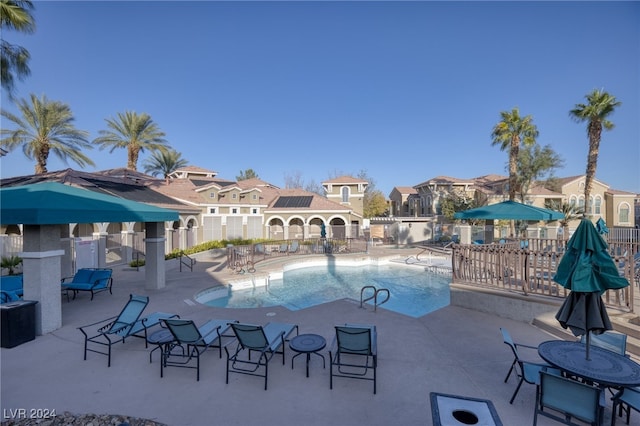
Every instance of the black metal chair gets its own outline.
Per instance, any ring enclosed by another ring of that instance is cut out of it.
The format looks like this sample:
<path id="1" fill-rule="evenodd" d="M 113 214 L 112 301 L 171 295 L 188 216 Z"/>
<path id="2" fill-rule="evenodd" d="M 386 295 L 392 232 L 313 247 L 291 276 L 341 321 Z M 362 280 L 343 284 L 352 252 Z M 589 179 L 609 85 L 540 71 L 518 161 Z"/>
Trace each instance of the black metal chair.
<path id="1" fill-rule="evenodd" d="M 510 400 L 511 405 L 524 382 L 535 385 L 539 385 L 539 374 L 542 369 L 552 367 L 548 364 L 543 362 L 537 363 L 524 361 L 520 358 L 518 348 L 522 347 L 530 349 L 537 350 L 537 347 L 533 346 L 515 343 L 506 329 L 500 328 L 503 338 L 503 342 L 510 347 L 514 357 L 513 361 L 507 375 L 504 380 L 505 384 L 507 382 L 512 372 L 514 372 L 519 380 L 518 384 Z"/>
<path id="2" fill-rule="evenodd" d="M 222 337 L 229 327 L 229 323 L 233 322 L 233 320 L 209 320 L 198 328 L 192 320 L 178 319 L 163 319 L 163 323 L 170 331 L 174 338 L 172 342 L 165 343 L 162 351 L 161 366 L 161 377 L 163 377 L 164 368 L 169 366 L 187 368 L 193 368 L 197 370 L 197 379 L 199 382 L 200 362 L 200 356 L 210 347 L 220 347 L 220 356 L 221 358 Z M 191 365 L 191 360 L 195 360 L 195 366 Z M 175 348 L 180 348 L 181 352 L 177 353 Z"/>
<path id="3" fill-rule="evenodd" d="M 603 417 L 603 390 L 598 387 L 589 385 L 542 370 L 540 374 L 540 384 L 537 389 L 533 425 L 536 426 L 538 415 L 543 415 L 566 425 L 577 426 L 581 425 L 573 420 L 577 419 L 593 426 L 601 425 Z"/>
<path id="4" fill-rule="evenodd" d="M 375 325 L 347 325 L 335 327 L 336 333 L 332 346 L 329 352 L 330 358 L 330 389 L 333 389 L 333 377 L 342 377 L 373 381 L 373 393 L 376 394 L 377 384 L 377 333 Z"/>
<path id="5" fill-rule="evenodd" d="M 294 324 L 278 323 L 268 323 L 264 326 L 250 324 L 232 323 L 231 327 L 237 340 L 224 345 L 227 355 L 226 383 L 229 384 L 229 373 L 236 373 L 264 377 L 264 387 L 267 391 L 268 373 L 268 363 L 277 353 L 282 354 L 282 363 L 285 364 L 285 342 L 295 329 L 298 335 L 298 326 Z M 252 361 L 251 357 L 252 352 L 259 352 L 258 358 Z M 229 346 L 235 344 L 235 350 L 230 350 Z M 260 372 L 263 367 L 264 373 Z"/>

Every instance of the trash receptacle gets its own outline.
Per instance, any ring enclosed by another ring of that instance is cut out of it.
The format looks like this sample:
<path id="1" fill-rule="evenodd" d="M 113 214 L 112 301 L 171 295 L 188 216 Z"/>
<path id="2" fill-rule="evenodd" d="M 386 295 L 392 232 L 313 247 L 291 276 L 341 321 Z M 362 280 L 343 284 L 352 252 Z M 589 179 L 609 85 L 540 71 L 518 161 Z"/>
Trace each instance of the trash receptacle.
<path id="1" fill-rule="evenodd" d="M 462 426 L 466 425 L 489 426 L 502 426 L 502 423 L 491 401 L 454 395 L 441 394 L 432 392 L 430 395 L 432 412 L 433 426 Z"/>
<path id="2" fill-rule="evenodd" d="M 0 305 L 0 347 L 7 348 L 11 348 L 35 339 L 35 305 L 39 302 L 35 301 L 21 300 Z"/>

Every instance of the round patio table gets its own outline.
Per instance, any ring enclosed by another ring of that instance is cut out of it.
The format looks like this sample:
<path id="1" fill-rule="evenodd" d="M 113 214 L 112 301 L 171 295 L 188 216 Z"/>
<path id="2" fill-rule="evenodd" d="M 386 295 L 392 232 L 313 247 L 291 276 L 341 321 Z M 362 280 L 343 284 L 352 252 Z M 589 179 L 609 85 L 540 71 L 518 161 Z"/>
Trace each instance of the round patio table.
<path id="1" fill-rule="evenodd" d="M 292 370 L 294 365 L 294 359 L 301 354 L 306 354 L 306 377 L 309 377 L 309 366 L 310 356 L 312 353 L 322 358 L 323 362 L 323 368 L 326 368 L 324 356 L 318 352 L 326 347 L 326 341 L 322 336 L 315 334 L 301 334 L 291 339 L 289 344 L 291 349 L 298 353 L 292 357 Z"/>
<path id="2" fill-rule="evenodd" d="M 158 345 L 150 351 L 149 355 L 150 359 L 150 364 L 152 361 L 152 356 L 153 352 L 159 349 L 162 351 L 163 345 L 167 345 L 171 343 L 175 340 L 173 334 L 168 329 L 164 328 L 155 332 L 148 336 L 147 341 L 148 343 Z"/>
<path id="3" fill-rule="evenodd" d="M 605 349 L 591 345 L 589 349 L 590 359 L 586 360 L 586 345 L 580 342 L 555 340 L 541 343 L 538 347 L 538 353 L 546 362 L 571 374 L 608 387 L 618 388 L 626 386 L 640 386 L 640 365 L 629 358 Z"/>

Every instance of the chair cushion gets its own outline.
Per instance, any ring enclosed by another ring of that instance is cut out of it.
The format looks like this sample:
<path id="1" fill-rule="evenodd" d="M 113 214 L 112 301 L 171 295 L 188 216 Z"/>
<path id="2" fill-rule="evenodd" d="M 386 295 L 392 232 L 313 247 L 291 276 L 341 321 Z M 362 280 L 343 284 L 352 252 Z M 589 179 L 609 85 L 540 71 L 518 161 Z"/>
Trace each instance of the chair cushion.
<path id="1" fill-rule="evenodd" d="M 103 288 L 107 287 L 109 283 L 109 279 L 111 278 L 112 272 L 111 270 L 95 270 L 92 274 L 89 282 L 93 284 L 97 284 L 95 288 Z"/>
<path id="2" fill-rule="evenodd" d="M 21 292 L 23 288 L 23 275 L 7 275 L 0 278 L 0 289 L 4 291 L 19 291 Z"/>
<path id="3" fill-rule="evenodd" d="M 94 272 L 92 269 L 86 269 L 82 268 L 84 269 L 79 269 L 75 274 L 71 283 L 87 283 L 91 282 L 91 278 Z"/>

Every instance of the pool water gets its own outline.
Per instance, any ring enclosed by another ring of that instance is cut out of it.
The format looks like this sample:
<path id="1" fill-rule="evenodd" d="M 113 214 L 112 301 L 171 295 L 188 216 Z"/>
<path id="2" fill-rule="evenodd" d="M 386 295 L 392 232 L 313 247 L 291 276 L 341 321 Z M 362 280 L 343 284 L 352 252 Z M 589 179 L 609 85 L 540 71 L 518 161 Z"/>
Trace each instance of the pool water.
<path id="1" fill-rule="evenodd" d="M 247 308 L 278 306 L 284 306 L 291 310 L 297 310 L 345 298 L 351 298 L 359 303 L 362 286 L 373 286 L 378 289 L 385 288 L 390 292 L 390 300 L 377 308 L 390 310 L 413 317 L 419 317 L 448 305 L 450 301 L 449 283 L 452 279 L 448 276 L 435 274 L 418 267 L 410 267 L 385 264 L 383 265 L 349 266 L 329 265 L 308 267 L 284 271 L 282 279 L 271 279 L 268 286 L 252 287 L 238 290 L 226 289 L 215 298 L 208 298 L 204 303 L 210 307 Z M 368 290 L 365 295 L 372 295 L 374 291 Z M 379 298 L 384 298 L 384 294 L 380 293 Z"/>

